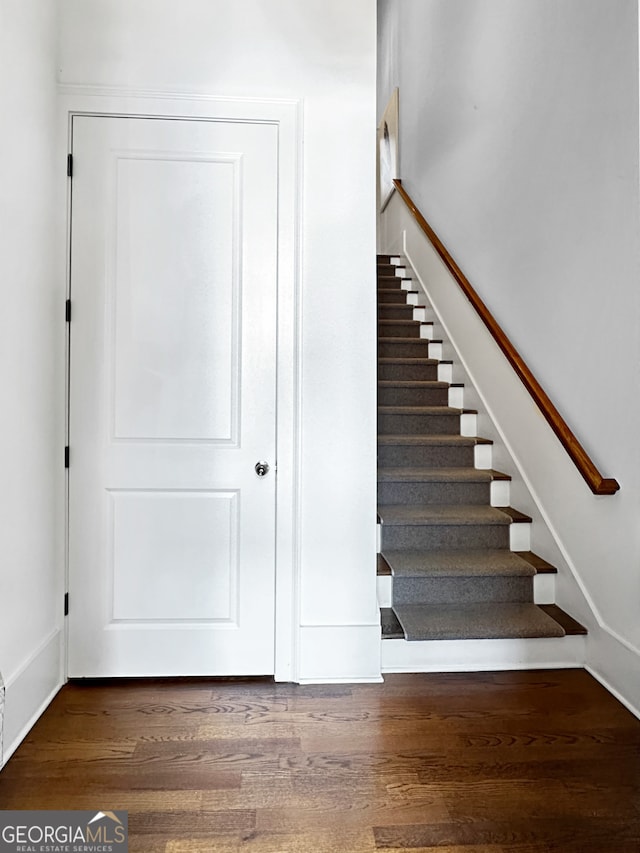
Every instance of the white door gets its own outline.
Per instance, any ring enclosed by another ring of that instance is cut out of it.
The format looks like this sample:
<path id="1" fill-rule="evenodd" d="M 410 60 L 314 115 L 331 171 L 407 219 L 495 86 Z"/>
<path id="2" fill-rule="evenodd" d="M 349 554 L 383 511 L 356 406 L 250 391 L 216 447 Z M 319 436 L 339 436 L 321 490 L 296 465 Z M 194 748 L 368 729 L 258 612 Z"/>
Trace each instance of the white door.
<path id="1" fill-rule="evenodd" d="M 73 118 L 72 149 L 71 282 L 69 532 L 69 674 L 73 677 L 91 676 L 272 674 L 274 669 L 277 190 L 277 126 L 259 123 L 82 116 Z M 271 469 L 261 478 L 254 468 L 261 461 Z"/>

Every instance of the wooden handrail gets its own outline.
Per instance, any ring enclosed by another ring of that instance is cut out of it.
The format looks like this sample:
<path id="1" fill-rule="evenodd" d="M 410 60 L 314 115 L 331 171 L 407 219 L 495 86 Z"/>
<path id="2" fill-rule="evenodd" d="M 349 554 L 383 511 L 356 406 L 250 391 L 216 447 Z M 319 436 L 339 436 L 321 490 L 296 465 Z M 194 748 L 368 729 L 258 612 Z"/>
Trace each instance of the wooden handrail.
<path id="1" fill-rule="evenodd" d="M 602 476 L 535 377 L 478 294 L 474 289 L 438 236 L 427 222 L 402 185 L 401 180 L 394 180 L 395 187 L 421 229 L 426 235 L 491 334 L 505 356 L 519 377 L 593 493 L 597 495 L 613 495 L 621 488 L 616 480 Z"/>

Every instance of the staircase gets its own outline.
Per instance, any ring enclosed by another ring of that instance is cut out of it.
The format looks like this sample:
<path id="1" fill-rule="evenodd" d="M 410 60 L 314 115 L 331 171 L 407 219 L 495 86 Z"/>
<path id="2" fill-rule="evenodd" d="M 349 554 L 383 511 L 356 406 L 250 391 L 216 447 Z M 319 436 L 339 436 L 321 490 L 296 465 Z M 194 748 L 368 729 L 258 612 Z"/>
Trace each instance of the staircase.
<path id="1" fill-rule="evenodd" d="M 378 256 L 378 514 L 381 544 L 377 568 L 383 639 L 410 641 L 558 639 L 586 634 L 585 629 L 553 603 L 537 604 L 538 600 L 552 601 L 554 567 L 528 550 L 531 518 L 508 506 L 508 476 L 491 469 L 491 441 L 476 437 L 476 413 L 462 408 L 463 387 L 452 383 L 452 363 L 443 360 L 443 341 L 433 340 L 433 323 L 427 322 L 427 308 L 418 304 L 423 299 L 399 257 Z"/>

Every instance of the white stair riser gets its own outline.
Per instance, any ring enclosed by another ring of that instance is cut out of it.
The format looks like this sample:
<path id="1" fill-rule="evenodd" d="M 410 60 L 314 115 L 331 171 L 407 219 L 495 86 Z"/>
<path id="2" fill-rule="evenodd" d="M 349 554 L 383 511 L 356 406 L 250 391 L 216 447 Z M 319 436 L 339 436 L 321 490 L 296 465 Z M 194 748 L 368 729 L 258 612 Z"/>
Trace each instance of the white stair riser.
<path id="1" fill-rule="evenodd" d="M 451 386 L 448 391 L 448 405 L 454 408 L 463 408 L 464 394 L 464 388 L 461 386 Z"/>
<path id="2" fill-rule="evenodd" d="M 527 551 L 531 550 L 531 524 L 524 522 L 511 523 L 509 530 L 510 548 L 513 551 Z"/>
<path id="3" fill-rule="evenodd" d="M 399 640 L 381 640 L 382 672 L 446 672 L 570 668 L 583 666 L 585 655 L 585 638 L 580 635 L 560 638 L 498 640 L 447 640 L 410 642 Z"/>
<path id="4" fill-rule="evenodd" d="M 392 607 L 392 576 L 377 576 L 377 594 L 379 607 Z"/>
<path id="5" fill-rule="evenodd" d="M 534 583 L 534 603 L 539 604 L 554 604 L 556 600 L 556 579 L 557 575 L 554 573 L 540 573 L 535 576 Z"/>
<path id="6" fill-rule="evenodd" d="M 491 482 L 490 493 L 490 504 L 494 507 L 505 507 L 510 506 L 510 481 L 506 480 L 495 480 Z"/>
<path id="7" fill-rule="evenodd" d="M 477 469 L 492 469 L 492 445 L 486 444 L 477 444 L 474 449 L 474 464 Z"/>
<path id="8" fill-rule="evenodd" d="M 438 368 L 438 381 L 446 382 L 451 383 L 453 380 L 452 374 L 453 372 L 453 365 L 450 363 L 439 363 Z"/>
<path id="9" fill-rule="evenodd" d="M 440 360 L 444 357 L 443 354 L 443 347 L 441 342 L 430 342 L 428 349 L 428 356 L 433 359 Z"/>
<path id="10" fill-rule="evenodd" d="M 473 413 L 462 413 L 460 420 L 460 434 L 464 436 L 473 437 L 477 436 L 477 415 Z"/>

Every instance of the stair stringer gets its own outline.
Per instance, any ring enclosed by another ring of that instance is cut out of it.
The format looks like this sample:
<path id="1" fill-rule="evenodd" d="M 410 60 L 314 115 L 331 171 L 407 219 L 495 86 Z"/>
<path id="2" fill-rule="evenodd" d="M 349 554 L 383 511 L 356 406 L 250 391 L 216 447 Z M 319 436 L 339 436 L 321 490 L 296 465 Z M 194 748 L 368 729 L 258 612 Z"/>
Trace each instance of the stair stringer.
<path id="1" fill-rule="evenodd" d="M 588 615 L 593 623 L 593 614 L 538 506 L 524 480 L 522 473 L 508 448 L 504 437 L 489 414 L 484 400 L 478 392 L 438 313 L 432 303 L 427 286 L 406 252 L 403 239 L 402 251 L 385 252 L 397 256 L 399 265 L 407 267 L 404 275 L 412 279 L 407 287 L 418 291 L 413 303 L 423 309 L 424 320 L 432 324 L 428 337 L 442 342 L 432 356 L 449 363 L 445 380 L 462 387 L 456 390 L 459 398 L 453 405 L 477 411 L 465 433 L 489 439 L 494 443 L 484 447 L 476 460 L 476 467 L 498 469 L 511 477 L 511 482 L 499 484 L 503 490 L 494 506 L 512 505 L 532 517 L 532 523 L 526 526 L 526 544 L 515 546 L 516 550 L 532 550 L 557 568 L 558 575 L 538 574 L 534 580 L 534 602 L 539 603 L 558 603 L 588 625 Z M 408 642 L 402 639 L 383 639 L 381 652 L 382 672 L 478 671 L 573 667 L 585 665 L 586 639 L 583 635 L 560 638 L 465 640 L 428 640 Z M 379 606 L 390 606 L 391 577 L 379 577 L 378 582 Z"/>

